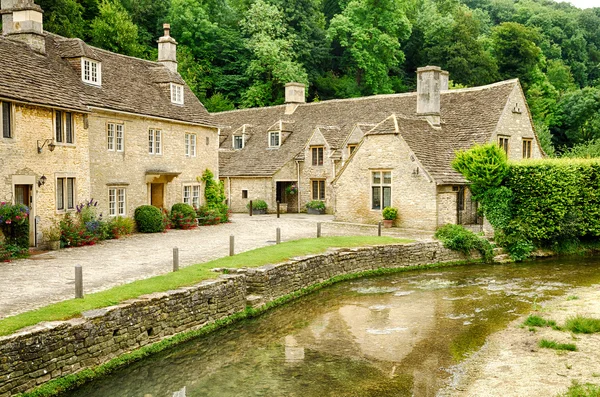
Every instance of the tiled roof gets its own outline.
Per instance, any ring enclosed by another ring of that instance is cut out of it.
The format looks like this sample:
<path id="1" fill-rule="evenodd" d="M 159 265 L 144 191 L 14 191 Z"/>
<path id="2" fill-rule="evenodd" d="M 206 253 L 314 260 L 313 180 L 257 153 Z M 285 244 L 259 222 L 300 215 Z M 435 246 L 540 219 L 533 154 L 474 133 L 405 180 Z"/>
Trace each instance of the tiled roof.
<path id="1" fill-rule="evenodd" d="M 87 45 L 82 40 L 66 38 L 46 32 L 46 55 L 38 54 L 26 45 L 15 42 L 6 38 L 0 37 L 0 97 L 38 104 L 87 111 L 89 107 L 100 108 L 211 126 L 214 125 L 207 111 L 178 74 L 171 72 L 159 63 L 121 55 Z M 90 58 L 101 62 L 102 78 L 102 87 L 91 86 L 83 83 L 79 72 L 73 65 L 78 62 L 68 62 L 81 57 Z M 184 105 L 172 104 L 170 96 L 170 82 L 184 85 Z"/>
<path id="2" fill-rule="evenodd" d="M 435 178 L 437 183 L 462 183 L 465 179 L 451 168 L 450 163 L 456 150 L 469 147 L 474 143 L 483 143 L 489 140 L 497 124 L 512 91 L 519 84 L 516 79 L 479 87 L 441 92 L 441 128 L 435 128 L 416 115 L 416 93 L 382 95 L 351 99 L 325 101 L 299 105 L 293 114 L 285 115 L 285 105 L 232 111 L 213 114 L 217 124 L 229 126 L 221 130 L 223 134 L 229 134 L 244 124 L 252 125 L 253 136 L 244 149 L 220 156 L 220 176 L 271 176 L 292 159 L 300 160 L 297 156 L 304 148 L 317 126 L 336 126 L 340 135 L 335 142 L 342 143 L 357 124 L 371 124 L 380 123 L 392 115 L 397 115 L 399 131 L 429 173 Z M 289 125 L 291 133 L 279 149 L 269 149 L 267 143 L 267 129 L 277 120 L 292 121 Z M 221 147 L 231 147 L 230 136 Z M 390 133 L 390 128 L 370 133 Z M 328 133 L 335 130 L 329 128 Z"/>

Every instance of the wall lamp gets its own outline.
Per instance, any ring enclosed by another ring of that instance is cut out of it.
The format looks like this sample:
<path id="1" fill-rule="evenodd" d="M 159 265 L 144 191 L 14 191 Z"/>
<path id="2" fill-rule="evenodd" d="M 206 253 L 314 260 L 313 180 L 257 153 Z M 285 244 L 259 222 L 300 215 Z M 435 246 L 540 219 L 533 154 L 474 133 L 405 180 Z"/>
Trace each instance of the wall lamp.
<path id="1" fill-rule="evenodd" d="M 43 186 L 46 182 L 47 178 L 45 175 L 42 175 L 38 181 L 38 187 L 39 187 Z"/>
<path id="2" fill-rule="evenodd" d="M 44 147 L 47 143 L 49 151 L 52 152 L 53 152 L 56 146 L 53 142 L 53 140 L 51 139 L 47 139 L 42 142 L 41 147 L 39 143 L 43 141 L 37 140 L 37 147 L 38 153 L 42 153 L 43 146 Z"/>

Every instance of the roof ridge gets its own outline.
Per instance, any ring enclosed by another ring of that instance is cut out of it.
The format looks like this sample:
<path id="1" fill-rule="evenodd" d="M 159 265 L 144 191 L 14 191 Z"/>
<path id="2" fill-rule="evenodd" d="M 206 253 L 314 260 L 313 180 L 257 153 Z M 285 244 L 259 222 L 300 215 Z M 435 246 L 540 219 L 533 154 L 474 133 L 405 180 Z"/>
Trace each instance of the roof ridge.
<path id="1" fill-rule="evenodd" d="M 487 89 L 510 84 L 519 83 L 519 78 L 513 78 L 515 79 L 510 79 L 481 86 L 471 87 L 467 87 L 458 89 L 454 89 L 441 91 L 441 94 L 445 94 L 465 92 L 481 91 Z"/>

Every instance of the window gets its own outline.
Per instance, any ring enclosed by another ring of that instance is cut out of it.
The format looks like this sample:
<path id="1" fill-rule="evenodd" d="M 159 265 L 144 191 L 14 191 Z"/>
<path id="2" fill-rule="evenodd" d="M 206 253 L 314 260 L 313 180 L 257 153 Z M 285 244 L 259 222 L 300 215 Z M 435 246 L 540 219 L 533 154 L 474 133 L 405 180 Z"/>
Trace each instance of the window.
<path id="1" fill-rule="evenodd" d="M 171 97 L 171 102 L 177 104 L 184 104 L 184 95 L 183 86 L 178 84 L 171 83 L 170 85 Z"/>
<path id="2" fill-rule="evenodd" d="M 101 66 L 100 62 L 95 61 L 88 59 L 82 58 L 81 62 L 82 78 L 83 82 L 99 86 L 101 85 Z"/>
<path id="3" fill-rule="evenodd" d="M 109 216 L 126 216 L 126 188 L 109 188 Z"/>
<path id="4" fill-rule="evenodd" d="M 74 143 L 74 128 L 73 117 L 71 112 L 67 112 L 56 110 L 55 113 L 55 143 L 65 143 L 70 144 Z"/>
<path id="5" fill-rule="evenodd" d="M 149 129 L 149 135 L 148 133 L 149 143 L 149 154 L 154 154 L 158 155 L 162 154 L 162 151 L 161 130 L 153 129 Z"/>
<path id="6" fill-rule="evenodd" d="M 188 157 L 196 157 L 196 135 L 194 134 L 187 134 L 186 132 L 185 137 L 185 155 Z"/>
<path id="7" fill-rule="evenodd" d="M 242 190 L 242 199 L 247 199 L 248 197 L 248 190 Z"/>
<path id="8" fill-rule="evenodd" d="M 523 158 L 526 159 L 531 158 L 532 150 L 532 139 L 528 139 L 524 138 L 523 141 Z"/>
<path id="9" fill-rule="evenodd" d="M 236 135 L 234 136 L 233 137 L 233 148 L 237 150 L 242 149 L 243 149 L 244 145 L 244 140 L 242 135 Z"/>
<path id="10" fill-rule="evenodd" d="M 206 145 L 208 146 L 210 144 L 210 140 L 208 136 L 206 138 Z"/>
<path id="11" fill-rule="evenodd" d="M 65 177 L 57 178 L 56 189 L 56 207 L 58 211 L 73 210 L 75 207 L 75 178 Z"/>
<path id="12" fill-rule="evenodd" d="M 270 132 L 269 135 L 269 146 L 272 147 L 279 147 L 280 145 L 280 132 L 276 131 L 278 132 Z"/>
<path id="13" fill-rule="evenodd" d="M 1 106 L 0 119 L 2 127 L 2 134 L 3 138 L 13 138 L 12 114 L 12 104 L 9 102 L 1 102 Z"/>
<path id="14" fill-rule="evenodd" d="M 323 180 L 312 180 L 312 199 L 315 200 L 325 200 L 325 181 Z"/>
<path id="15" fill-rule="evenodd" d="M 503 148 L 506 153 L 507 154 L 508 154 L 509 146 L 509 138 L 507 137 L 499 137 L 498 139 L 498 143 L 501 148 Z"/>
<path id="16" fill-rule="evenodd" d="M 358 145 L 348 145 L 349 155 L 353 155 L 352 154 L 355 150 L 357 146 Z"/>
<path id="17" fill-rule="evenodd" d="M 324 148 L 322 147 L 313 147 L 311 148 L 312 156 L 312 165 L 315 166 L 322 166 L 323 164 L 323 160 Z"/>
<path id="18" fill-rule="evenodd" d="M 200 185 L 184 185 L 183 198 L 183 202 L 195 208 L 200 208 Z"/>
<path id="19" fill-rule="evenodd" d="M 372 195 L 372 210 L 382 210 L 383 208 L 391 206 L 391 182 L 392 180 L 391 171 L 372 171 L 372 181 L 371 185 Z"/>
<path id="20" fill-rule="evenodd" d="M 107 150 L 112 151 L 123 152 L 124 148 L 124 124 L 108 123 L 107 126 Z"/>

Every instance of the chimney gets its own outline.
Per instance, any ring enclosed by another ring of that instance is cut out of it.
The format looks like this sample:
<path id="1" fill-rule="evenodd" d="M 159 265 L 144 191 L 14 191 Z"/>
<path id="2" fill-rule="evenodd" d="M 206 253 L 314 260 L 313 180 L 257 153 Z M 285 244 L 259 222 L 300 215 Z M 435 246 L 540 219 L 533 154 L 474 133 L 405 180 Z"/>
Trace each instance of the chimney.
<path id="1" fill-rule="evenodd" d="M 291 82 L 285 85 L 285 97 L 286 109 L 285 114 L 293 114 L 297 107 L 301 104 L 306 102 L 305 97 L 305 85 L 301 83 Z"/>
<path id="2" fill-rule="evenodd" d="M 43 31 L 43 10 L 31 0 L 0 0 L 0 6 L 2 17 L 2 35 L 12 40 L 22 42 L 27 44 L 37 52 L 45 54 L 45 39 Z"/>
<path id="3" fill-rule="evenodd" d="M 441 70 L 439 66 L 425 66 L 417 69 L 417 115 L 425 116 L 430 123 L 435 126 L 439 126 L 441 121 L 440 118 L 440 91 L 448 89 L 449 73 Z"/>
<path id="4" fill-rule="evenodd" d="M 176 55 L 177 49 L 177 43 L 170 35 L 170 24 L 163 24 L 164 32 L 164 36 L 158 40 L 158 62 L 161 63 L 171 71 L 178 74 L 177 65 L 177 59 Z"/>

